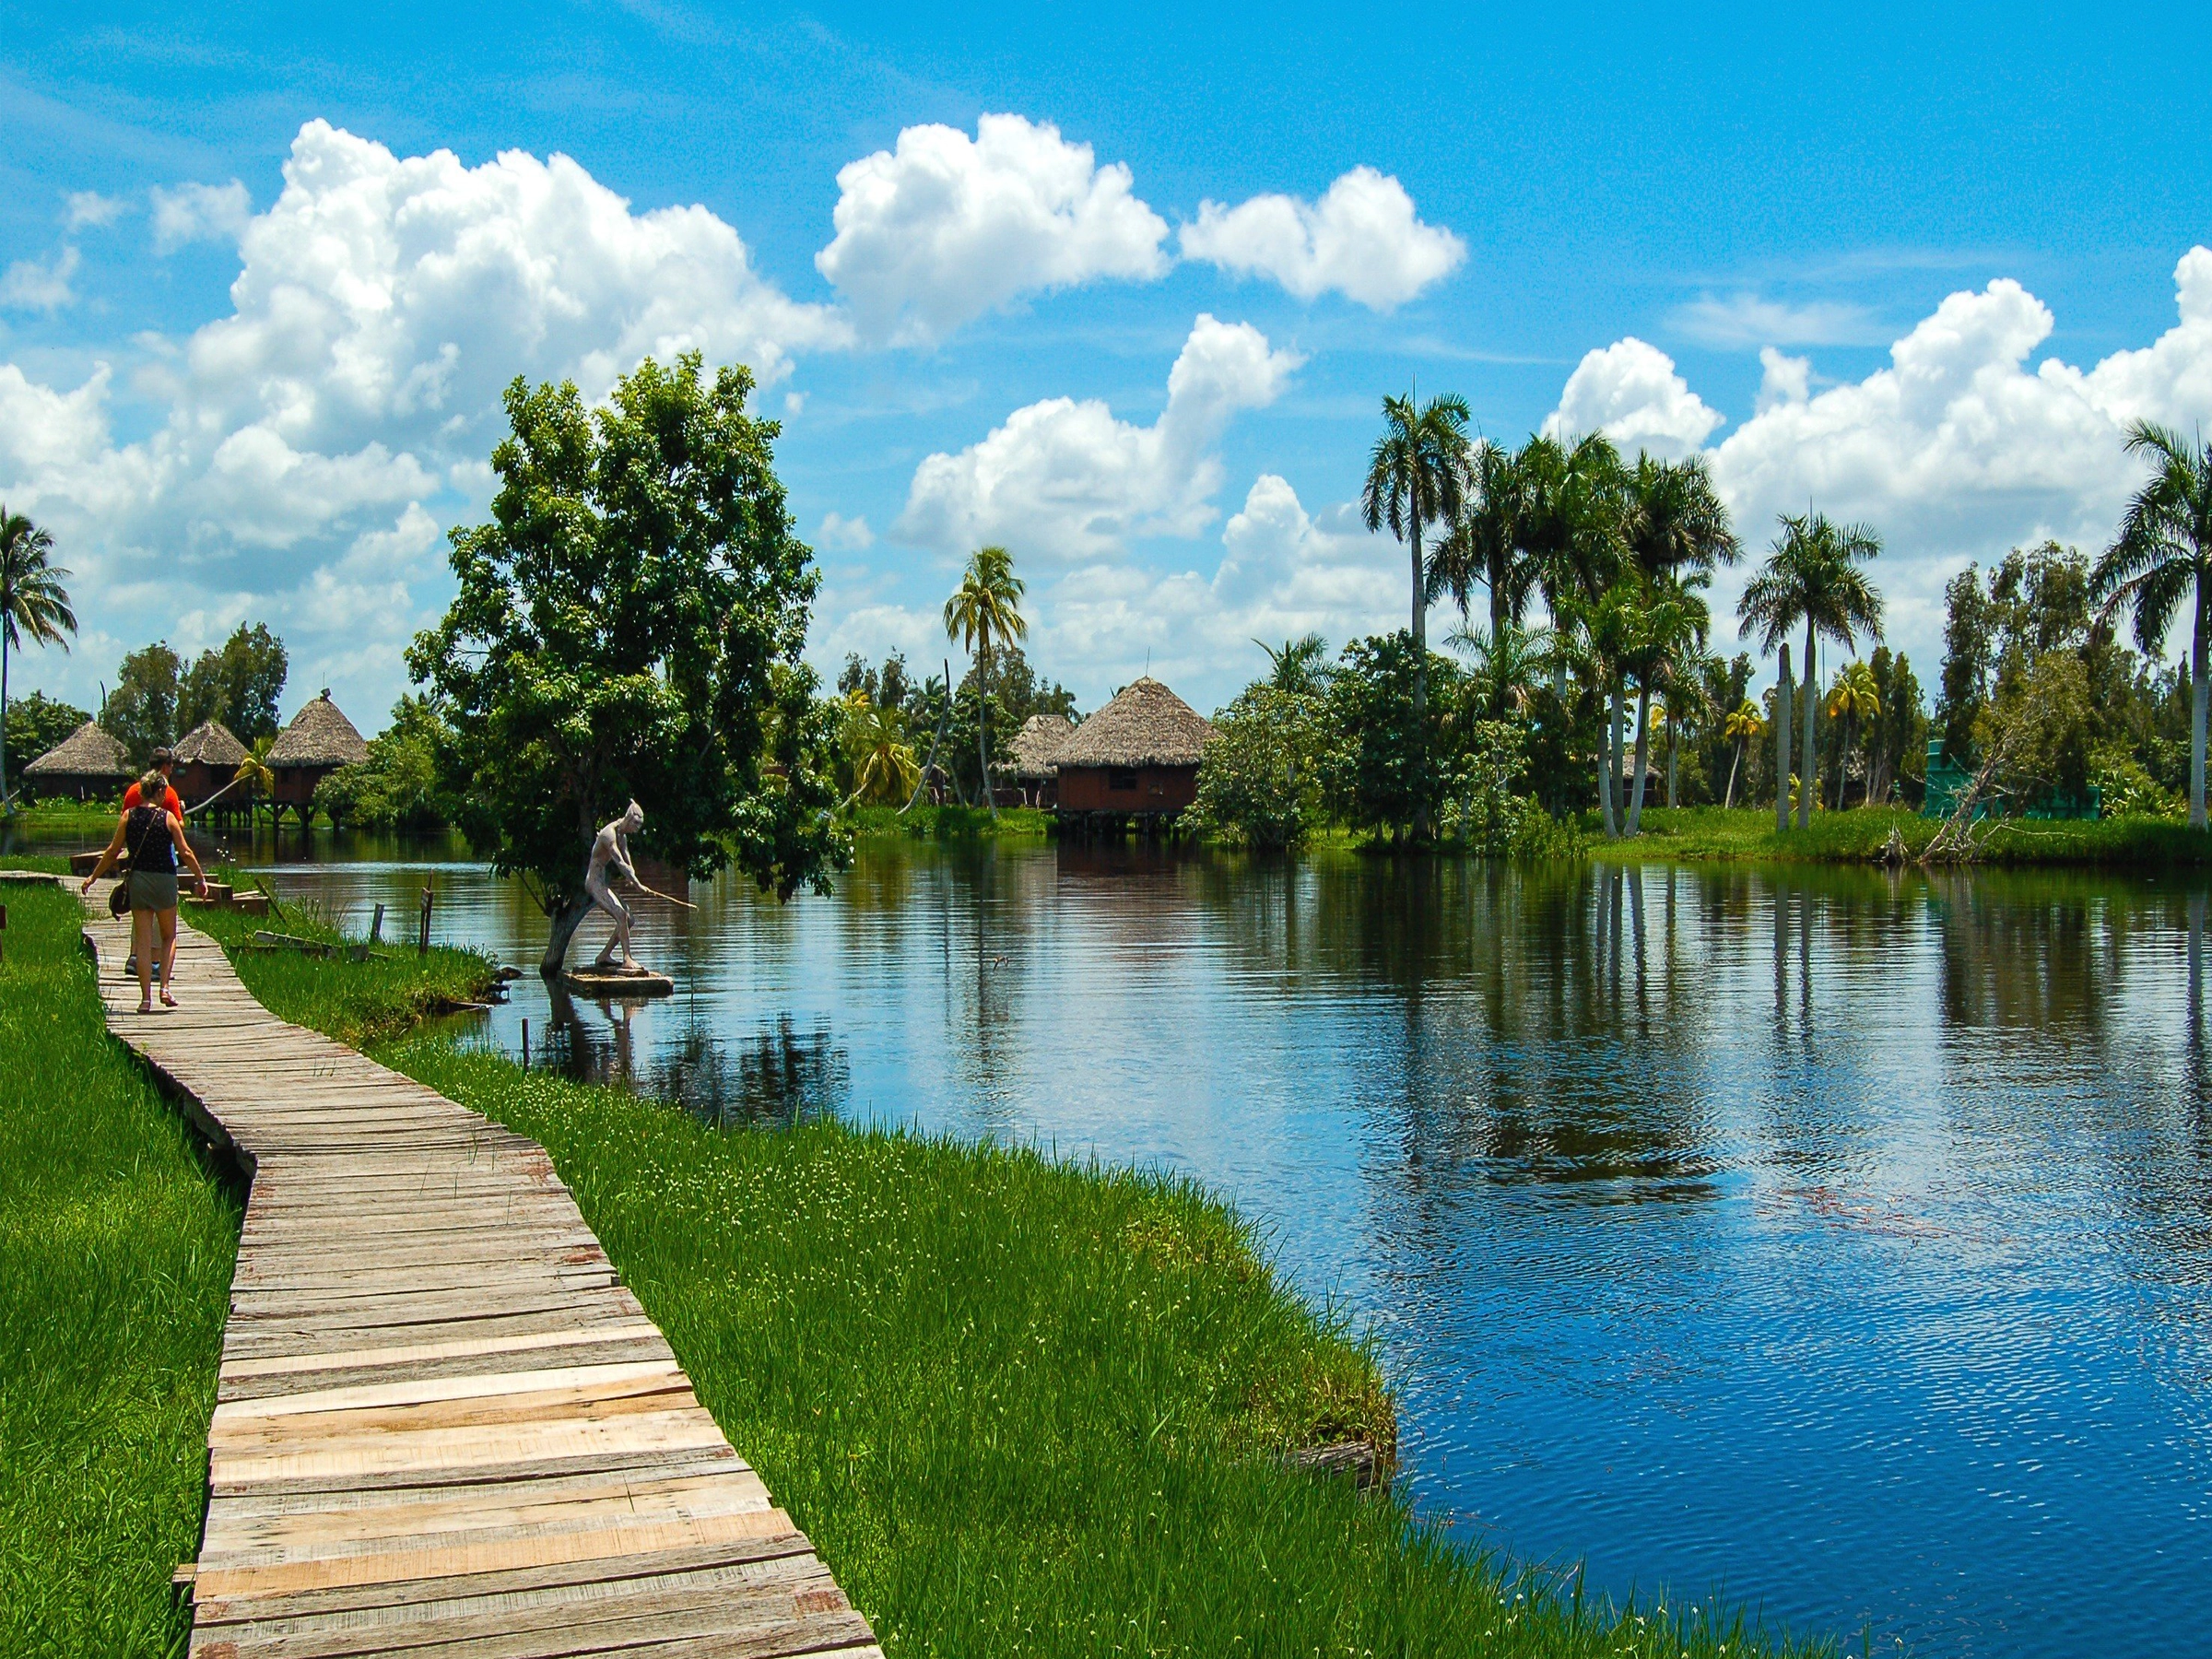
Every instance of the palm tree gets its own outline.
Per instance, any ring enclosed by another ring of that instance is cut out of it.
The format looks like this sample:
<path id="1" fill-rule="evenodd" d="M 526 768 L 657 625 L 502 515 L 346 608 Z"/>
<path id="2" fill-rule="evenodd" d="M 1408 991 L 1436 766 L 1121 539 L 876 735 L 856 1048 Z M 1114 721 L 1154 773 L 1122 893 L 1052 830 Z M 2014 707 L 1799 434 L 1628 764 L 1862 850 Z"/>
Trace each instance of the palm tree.
<path id="1" fill-rule="evenodd" d="M 1694 629 L 1686 622 L 1686 613 L 1666 612 L 1664 626 L 1648 639 L 1641 657 L 1648 666 L 1672 666 L 1693 633 L 1700 650 L 1710 617 L 1702 602 L 1687 592 L 1709 579 L 1716 565 L 1735 563 L 1741 547 L 1701 456 L 1672 464 L 1642 453 L 1627 478 L 1623 536 L 1628 556 L 1653 586 L 1660 606 L 1693 605 L 1697 618 Z M 1635 737 L 1636 768 L 1629 834 L 1636 834 L 1645 784 L 1651 678 L 1641 675 Z M 1652 621 L 1660 623 L 1661 612 L 1653 611 Z"/>
<path id="2" fill-rule="evenodd" d="M 2194 598 L 2191 634 L 2192 719 L 2189 821 L 2192 828 L 2206 828 L 2207 637 L 2212 619 L 2207 595 L 2212 590 L 2212 445 L 2192 446 L 2171 429 L 2139 421 L 2128 429 L 2127 450 L 2151 458 L 2154 474 L 2132 500 L 2114 541 L 2100 559 L 2092 575 L 2092 594 L 2108 618 L 2132 608 L 2137 643 L 2150 658 L 2162 658 L 2165 637 L 2184 601 Z"/>
<path id="3" fill-rule="evenodd" d="M 919 781 L 921 769 L 906 734 L 904 720 L 899 710 L 877 705 L 864 690 L 855 690 L 846 700 L 842 735 L 846 752 L 853 766 L 854 781 L 853 798 L 889 803 L 909 795 Z"/>
<path id="4" fill-rule="evenodd" d="M 1836 809 L 1843 809 L 1848 759 L 1863 722 L 1878 719 L 1882 712 L 1879 692 L 1869 666 L 1863 661 L 1855 661 L 1839 674 L 1827 700 L 1827 712 L 1831 718 L 1841 717 L 1845 723 L 1844 741 L 1840 760 Z M 1867 767 L 1865 805 L 1871 805 L 1874 779 L 1871 759 Z"/>
<path id="5" fill-rule="evenodd" d="M 1327 663 L 1328 648 L 1325 639 L 1317 632 L 1310 632 L 1298 639 L 1287 641 L 1277 649 L 1254 639 L 1272 665 L 1268 683 L 1277 690 L 1299 696 L 1313 696 L 1324 687 L 1331 672 Z"/>
<path id="6" fill-rule="evenodd" d="M 1800 620 L 1806 628 L 1803 683 L 1806 689 L 1798 807 L 1799 828 L 1809 826 L 1813 794 L 1818 639 L 1823 635 L 1855 650 L 1855 631 L 1863 629 L 1877 641 L 1881 638 L 1881 597 L 1859 566 L 1880 553 L 1880 541 L 1871 528 L 1859 524 L 1838 526 L 1819 512 L 1779 516 L 1783 529 L 1765 564 L 1747 586 L 1738 605 L 1739 619 L 1760 629 L 1763 650 L 1773 651 Z"/>
<path id="7" fill-rule="evenodd" d="M 1553 657 L 1551 628 L 1528 629 L 1508 619 L 1487 630 L 1460 628 L 1448 636 L 1446 643 L 1473 656 L 1475 665 L 1471 675 L 1483 705 L 1500 719 L 1508 713 L 1528 712 L 1538 677 Z"/>
<path id="8" fill-rule="evenodd" d="M 945 606 L 943 618 L 947 637 L 969 650 L 974 661 L 979 697 L 979 751 L 983 794 L 994 819 L 996 816 L 995 800 L 989 772 L 987 733 L 988 701 L 987 676 L 994 649 L 1027 637 L 1028 625 L 1018 608 L 1027 584 L 1014 574 L 1011 557 L 1005 547 L 990 544 L 977 549 L 969 561 L 961 584 Z"/>
<path id="9" fill-rule="evenodd" d="M 1371 534 L 1385 527 L 1409 547 L 1412 578 L 1411 632 L 1415 668 L 1412 710 L 1417 746 L 1425 740 L 1427 700 L 1427 641 L 1428 572 L 1421 546 L 1423 526 L 1448 522 L 1458 516 L 1464 494 L 1469 410 L 1463 398 L 1447 393 L 1417 408 L 1414 397 L 1383 397 L 1384 431 L 1373 445 L 1362 500 L 1365 523 Z M 1417 758 L 1421 782 L 1416 793 L 1415 836 L 1426 834 L 1426 761 Z"/>
<path id="10" fill-rule="evenodd" d="M 9 798 L 6 783 L 6 725 L 8 652 L 20 649 L 26 636 L 34 643 L 68 645 L 65 634 L 74 633 L 77 626 L 64 582 L 71 572 L 49 562 L 53 547 L 50 534 L 22 515 L 10 513 L 0 503 L 0 809 Z"/>
<path id="11" fill-rule="evenodd" d="M 1569 443 L 1545 437 L 1532 438 L 1516 457 L 1522 488 L 1522 543 L 1534 565 L 1536 583 L 1556 625 L 1582 628 L 1617 579 L 1626 556 L 1628 474 L 1613 443 L 1602 433 L 1592 433 Z M 1599 778 L 1601 812 L 1609 836 L 1616 832 L 1619 813 L 1618 784 L 1620 763 L 1621 687 L 1607 668 L 1607 653 L 1594 648 L 1585 653 L 1582 665 L 1605 700 L 1604 758 Z M 1555 659 L 1556 688 L 1564 700 L 1566 653 Z"/>
<path id="12" fill-rule="evenodd" d="M 1619 666 L 1624 680 L 1633 678 L 1637 688 L 1631 795 L 1626 817 L 1625 833 L 1632 838 L 1640 832 L 1641 814 L 1647 785 L 1651 701 L 1654 689 L 1667 691 L 1693 677 L 1710 625 L 1710 610 L 1696 589 L 1704 581 L 1700 575 L 1687 582 L 1629 580 L 1620 585 L 1630 591 Z"/>
<path id="13" fill-rule="evenodd" d="M 1468 452 L 1461 508 L 1430 561 L 1429 595 L 1431 601 L 1448 594 L 1459 605 L 1463 622 L 1458 640 L 1479 638 L 1471 629 L 1473 591 L 1478 585 L 1488 591 L 1489 618 L 1487 638 L 1498 640 L 1522 621 L 1538 582 L 1538 566 L 1531 546 L 1534 528 L 1533 474 L 1512 453 L 1482 440 Z M 1503 716 L 1503 705 L 1493 705 L 1493 717 Z"/>
<path id="14" fill-rule="evenodd" d="M 1725 719 L 1723 729 L 1724 739 L 1733 740 L 1735 746 L 1724 804 L 1724 809 L 1732 807 L 1734 788 L 1747 744 L 1758 739 L 1763 732 L 1764 723 L 1757 706 L 1747 697 L 1737 709 Z"/>

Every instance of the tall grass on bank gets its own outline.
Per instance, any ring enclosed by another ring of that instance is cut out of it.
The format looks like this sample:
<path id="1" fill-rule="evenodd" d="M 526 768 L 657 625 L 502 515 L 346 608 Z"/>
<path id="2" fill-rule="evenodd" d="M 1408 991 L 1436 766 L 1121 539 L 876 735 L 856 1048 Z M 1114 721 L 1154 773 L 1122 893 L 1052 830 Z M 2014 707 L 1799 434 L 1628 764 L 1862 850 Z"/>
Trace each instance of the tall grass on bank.
<path id="1" fill-rule="evenodd" d="M 422 1032 L 374 1044 L 375 1056 L 545 1145 L 618 1268 L 676 1347 L 706 1405 L 795 1516 L 896 1655 L 1325 1654 L 1697 1655 L 1813 1652 L 1757 1637 L 1713 1608 L 1615 1610 L 1453 1547 L 1396 1500 L 1283 1466 L 1284 1450 L 1362 1437 L 1390 1452 L 1394 1418 L 1370 1351 L 1287 1290 L 1229 1209 L 1184 1182 L 1054 1163 L 1032 1152 L 816 1124 L 784 1131 L 717 1131 L 666 1104 L 535 1071 Z M 278 1012 L 313 1024 L 385 1029 L 364 963 L 238 953 L 241 976 Z M 434 963 L 391 969 L 385 992 L 411 1006 Z"/>
<path id="2" fill-rule="evenodd" d="M 955 840 L 982 838 L 1007 840 L 1043 839 L 1051 830 L 1054 816 L 1039 808 L 1000 807 L 994 818 L 986 807 L 917 804 L 905 812 L 889 806 L 864 806 L 855 810 L 855 830 L 861 836 L 899 836 L 912 839 Z"/>
<path id="3" fill-rule="evenodd" d="M 1633 841 L 1592 841 L 1592 856 L 1617 861 L 1687 859 L 1753 859 L 1783 862 L 1869 863 L 1877 858 L 1894 828 L 1916 860 L 1933 840 L 1940 825 L 1906 807 L 1882 806 L 1815 813 L 1809 826 L 1776 832 L 1771 805 L 1759 808 L 1646 808 L 1641 835 Z M 2153 868 L 2200 866 L 2212 863 L 2212 834 L 2163 819 L 2126 818 L 2102 820 L 2013 820 L 1990 827 L 1980 862 L 1999 866 L 2066 865 Z"/>
<path id="4" fill-rule="evenodd" d="M 241 1218 L 239 1196 L 131 1056 L 105 1034 L 76 897 L 48 884 L 0 884 L 8 916 L 0 971 L 0 1653 L 23 1654 L 160 1653 L 181 1650 L 186 1622 L 168 1582 L 175 1566 L 194 1555 L 205 1497 L 206 1443 Z"/>

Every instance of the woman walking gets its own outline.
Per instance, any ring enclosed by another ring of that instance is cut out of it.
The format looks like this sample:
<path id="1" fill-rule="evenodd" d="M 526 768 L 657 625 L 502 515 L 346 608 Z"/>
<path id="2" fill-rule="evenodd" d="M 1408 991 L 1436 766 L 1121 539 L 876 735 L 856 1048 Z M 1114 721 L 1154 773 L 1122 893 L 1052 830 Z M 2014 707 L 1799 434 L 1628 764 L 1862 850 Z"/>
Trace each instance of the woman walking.
<path id="1" fill-rule="evenodd" d="M 140 804 L 124 809 L 110 844 L 79 889 L 84 894 L 116 864 L 118 855 L 128 849 L 131 867 L 126 878 L 134 929 L 134 955 L 141 993 L 140 1014 L 152 1013 L 151 971 L 157 947 L 160 951 L 161 1001 L 169 1008 L 178 1006 L 173 992 L 180 855 L 194 874 L 203 898 L 207 888 L 204 872 L 186 838 L 181 818 L 168 808 L 164 801 L 166 780 L 158 769 L 139 780 Z"/>

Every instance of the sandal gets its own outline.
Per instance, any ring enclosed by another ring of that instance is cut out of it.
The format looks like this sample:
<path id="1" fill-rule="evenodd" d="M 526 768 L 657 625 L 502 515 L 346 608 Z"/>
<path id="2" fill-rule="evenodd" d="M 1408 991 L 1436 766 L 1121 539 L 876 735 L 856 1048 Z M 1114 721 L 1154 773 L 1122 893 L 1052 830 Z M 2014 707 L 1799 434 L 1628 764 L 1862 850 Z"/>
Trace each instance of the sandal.
<path id="1" fill-rule="evenodd" d="M 150 999 L 141 1003 L 136 1011 L 142 1015 L 150 1015 L 153 1011 L 153 1006 Z"/>
<path id="2" fill-rule="evenodd" d="M 164 988 L 160 994 L 160 1001 L 164 1006 L 173 1009 L 179 1006 L 177 999 L 170 993 L 168 989 Z"/>

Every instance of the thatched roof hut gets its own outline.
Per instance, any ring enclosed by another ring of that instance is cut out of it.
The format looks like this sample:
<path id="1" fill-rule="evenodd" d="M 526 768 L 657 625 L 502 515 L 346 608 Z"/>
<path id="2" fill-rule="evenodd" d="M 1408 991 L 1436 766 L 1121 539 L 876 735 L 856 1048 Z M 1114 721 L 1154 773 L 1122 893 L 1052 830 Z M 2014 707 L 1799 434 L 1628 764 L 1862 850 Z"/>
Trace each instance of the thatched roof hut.
<path id="1" fill-rule="evenodd" d="M 182 768 L 197 764 L 229 776 L 249 752 L 244 744 L 221 722 L 211 719 L 195 727 L 174 744 L 172 750 L 177 765 Z"/>
<path id="2" fill-rule="evenodd" d="M 1074 722 L 1059 714 L 1038 714 L 1030 716 L 1007 746 L 1008 759 L 997 768 L 1002 773 L 1022 782 L 1042 782 L 1053 778 L 1058 756 L 1077 729 Z"/>
<path id="3" fill-rule="evenodd" d="M 265 759 L 276 780 L 271 804 L 278 811 L 288 806 L 299 811 L 303 824 L 307 821 L 317 784 L 339 767 L 367 760 L 368 746 L 353 724 L 335 706 L 326 688 L 302 709 L 277 737 Z"/>
<path id="4" fill-rule="evenodd" d="M 119 795 L 136 774 L 124 745 L 93 721 L 87 721 L 65 740 L 24 767 L 23 778 L 27 791 L 34 794 L 75 796 L 81 799 Z"/>
<path id="5" fill-rule="evenodd" d="M 287 769 L 319 769 L 326 771 L 368 759 L 368 746 L 353 724 L 335 707 L 327 688 L 305 705 L 278 736 L 265 759 L 272 771 L 281 771 Z"/>
<path id="6" fill-rule="evenodd" d="M 1129 685 L 1079 726 L 1055 757 L 1058 767 L 1108 767 L 1125 769 L 1196 767 L 1213 726 L 1163 684 L 1147 676 Z"/>

